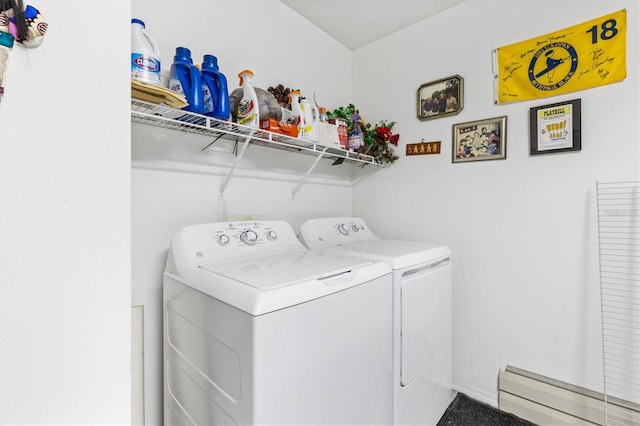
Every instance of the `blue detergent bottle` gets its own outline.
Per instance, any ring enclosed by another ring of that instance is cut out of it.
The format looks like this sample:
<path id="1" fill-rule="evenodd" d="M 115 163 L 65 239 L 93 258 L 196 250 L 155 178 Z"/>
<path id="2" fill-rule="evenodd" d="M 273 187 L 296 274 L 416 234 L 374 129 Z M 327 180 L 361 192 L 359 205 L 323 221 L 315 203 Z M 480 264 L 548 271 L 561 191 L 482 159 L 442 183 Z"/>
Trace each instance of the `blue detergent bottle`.
<path id="1" fill-rule="evenodd" d="M 193 63 L 190 50 L 184 47 L 177 47 L 173 62 L 170 71 L 170 79 L 169 88 L 172 90 L 185 96 L 188 105 L 181 109 L 196 113 L 203 114 L 203 96 L 201 75 L 198 69 Z"/>
<path id="2" fill-rule="evenodd" d="M 217 59 L 214 55 L 204 55 L 201 70 L 203 94 L 203 104 L 204 114 L 222 120 L 228 120 L 230 117 L 230 106 L 228 88 L 226 77 L 219 70 Z"/>

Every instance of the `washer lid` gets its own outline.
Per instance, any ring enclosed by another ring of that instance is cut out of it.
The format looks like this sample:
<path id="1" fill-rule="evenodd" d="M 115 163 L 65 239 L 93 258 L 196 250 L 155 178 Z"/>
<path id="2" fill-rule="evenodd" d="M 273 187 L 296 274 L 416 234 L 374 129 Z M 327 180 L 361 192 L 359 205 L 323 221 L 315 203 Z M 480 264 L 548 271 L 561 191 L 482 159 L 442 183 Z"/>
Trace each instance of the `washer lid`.
<path id="1" fill-rule="evenodd" d="M 336 293 L 378 279 L 386 279 L 391 287 L 391 269 L 385 263 L 328 254 L 322 254 L 303 249 L 288 252 L 229 261 L 207 263 L 189 271 L 183 276 L 179 276 L 169 271 L 165 271 L 165 278 L 182 283 L 250 314 L 256 316 L 283 309 Z"/>
<path id="2" fill-rule="evenodd" d="M 343 244 L 338 244 L 332 247 L 326 247 L 327 251 L 344 253 L 345 255 L 385 262 L 394 270 L 409 267 L 450 255 L 450 249 L 446 246 L 434 244 L 402 241 L 376 239 Z"/>
<path id="3" fill-rule="evenodd" d="M 371 261 L 341 256 L 319 254 L 305 249 L 250 258 L 232 260 L 223 262 L 200 265 L 201 269 L 225 276 L 241 283 L 258 289 L 267 290 L 282 287 L 289 286 L 302 281 L 320 279 L 337 275 L 372 263 Z"/>

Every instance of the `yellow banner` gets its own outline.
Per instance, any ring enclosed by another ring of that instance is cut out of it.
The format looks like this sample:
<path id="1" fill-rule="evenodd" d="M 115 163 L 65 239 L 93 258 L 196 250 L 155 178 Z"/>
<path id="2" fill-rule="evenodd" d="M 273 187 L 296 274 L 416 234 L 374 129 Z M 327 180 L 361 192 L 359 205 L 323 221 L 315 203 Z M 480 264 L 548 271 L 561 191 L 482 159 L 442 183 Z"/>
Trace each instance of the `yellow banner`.
<path id="1" fill-rule="evenodd" d="M 495 53 L 497 65 L 496 103 L 521 101 L 559 95 L 622 81 L 626 76 L 626 9 L 617 12 L 565 29 L 517 43 L 498 48 Z"/>

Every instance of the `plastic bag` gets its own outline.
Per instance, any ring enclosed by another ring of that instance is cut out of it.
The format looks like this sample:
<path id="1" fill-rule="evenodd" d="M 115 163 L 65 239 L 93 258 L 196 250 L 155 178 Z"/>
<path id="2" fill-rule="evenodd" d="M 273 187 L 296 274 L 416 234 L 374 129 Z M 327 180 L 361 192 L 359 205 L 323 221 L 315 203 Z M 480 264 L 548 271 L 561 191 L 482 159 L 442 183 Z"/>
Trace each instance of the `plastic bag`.
<path id="1" fill-rule="evenodd" d="M 271 118 L 280 121 L 282 116 L 281 107 L 273 94 L 266 90 L 260 88 L 254 87 L 258 99 L 259 107 L 259 114 L 260 120 Z M 237 107 L 243 95 L 243 88 L 237 88 L 230 93 L 230 108 L 233 122 L 237 122 Z"/>

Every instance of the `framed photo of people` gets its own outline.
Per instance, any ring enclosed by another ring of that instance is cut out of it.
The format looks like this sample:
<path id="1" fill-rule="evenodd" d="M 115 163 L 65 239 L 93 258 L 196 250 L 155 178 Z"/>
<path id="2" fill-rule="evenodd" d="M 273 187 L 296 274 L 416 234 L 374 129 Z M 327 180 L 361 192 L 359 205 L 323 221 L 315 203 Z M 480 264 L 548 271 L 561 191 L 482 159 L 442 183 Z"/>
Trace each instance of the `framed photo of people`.
<path id="1" fill-rule="evenodd" d="M 534 155 L 570 151 L 581 151 L 581 99 L 567 101 L 531 108 L 529 116 L 530 122 L 530 155 Z"/>
<path id="2" fill-rule="evenodd" d="M 506 159 L 506 116 L 498 117 L 452 125 L 452 163 L 502 159 Z"/>
<path id="3" fill-rule="evenodd" d="M 417 92 L 417 116 L 421 121 L 445 117 L 459 114 L 462 110 L 464 105 L 463 78 L 457 74 L 446 78 L 426 83 L 420 86 Z"/>

